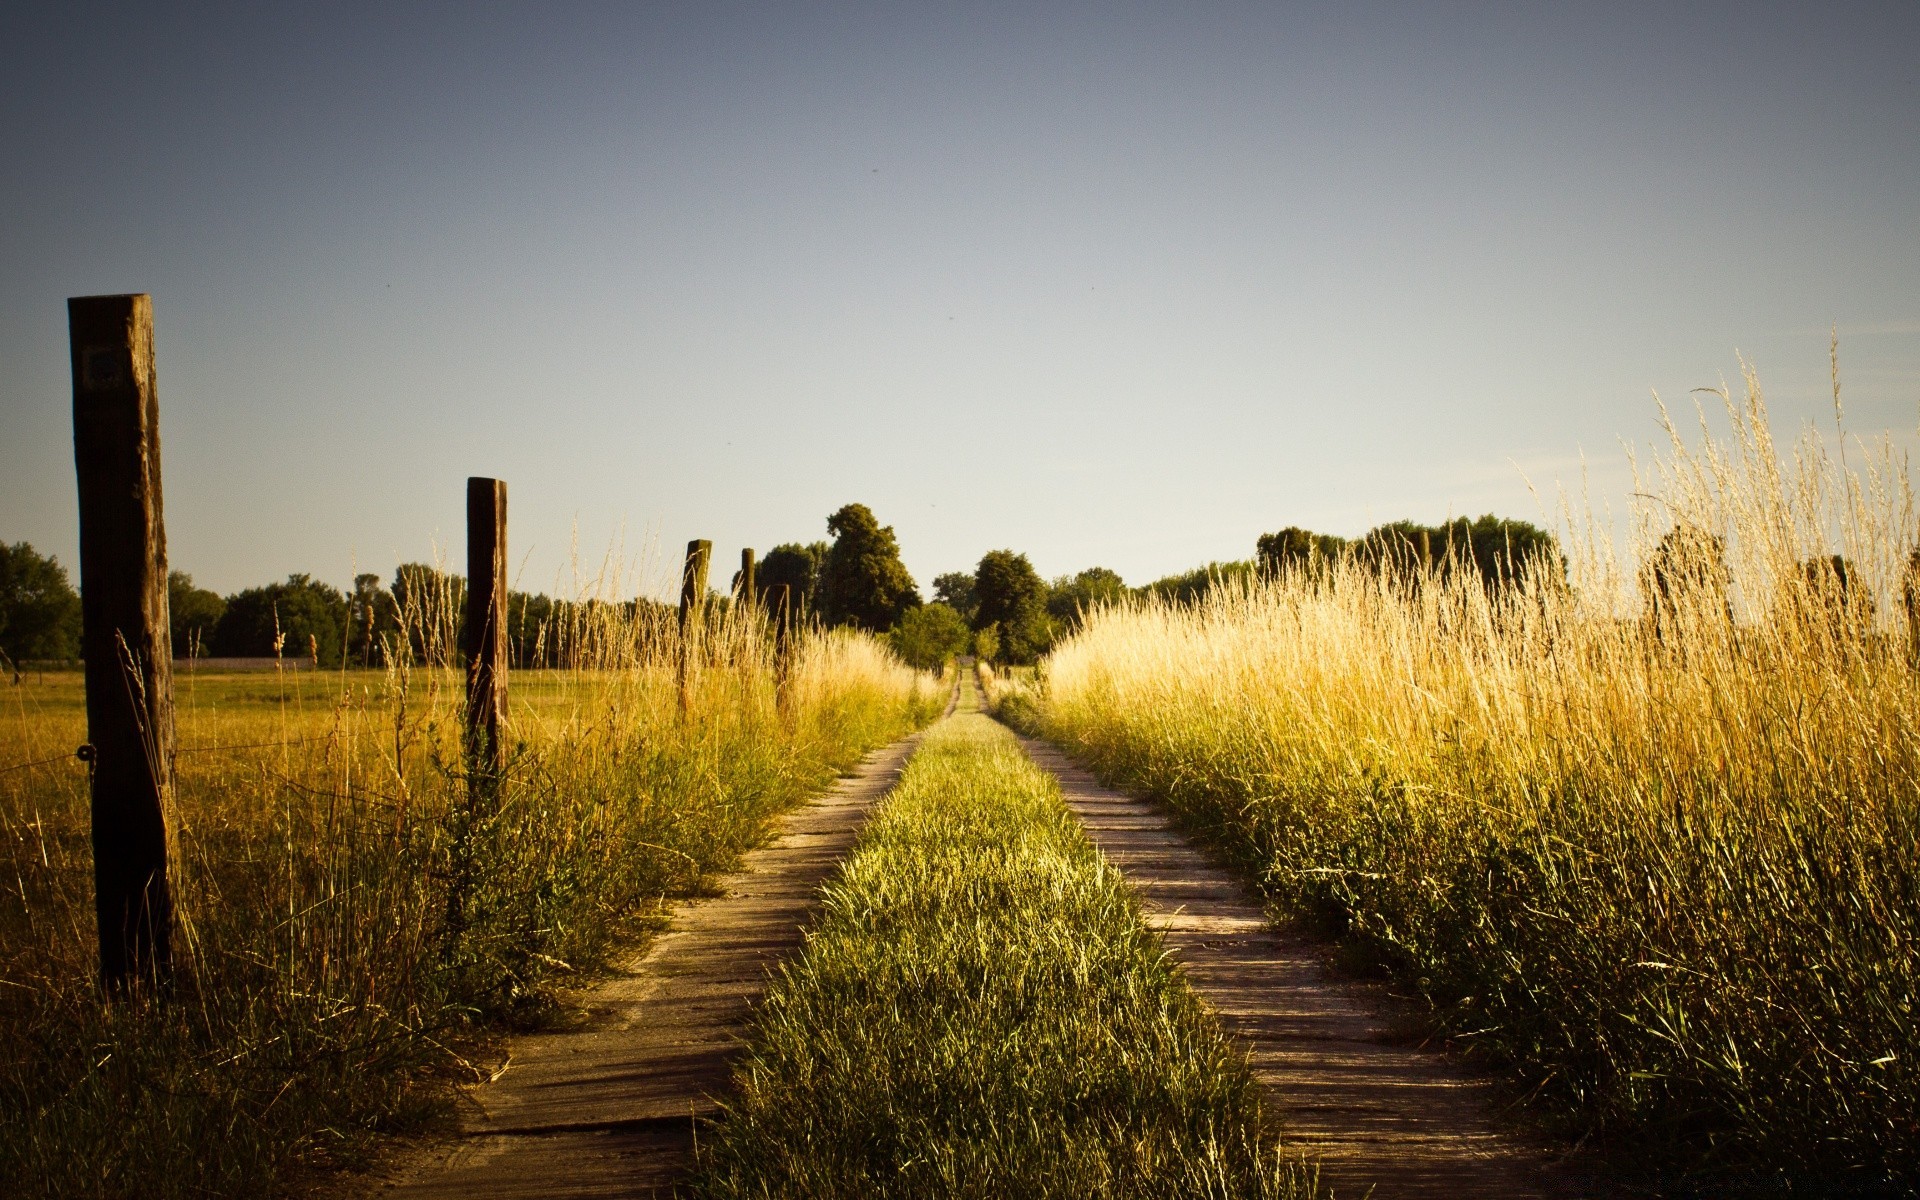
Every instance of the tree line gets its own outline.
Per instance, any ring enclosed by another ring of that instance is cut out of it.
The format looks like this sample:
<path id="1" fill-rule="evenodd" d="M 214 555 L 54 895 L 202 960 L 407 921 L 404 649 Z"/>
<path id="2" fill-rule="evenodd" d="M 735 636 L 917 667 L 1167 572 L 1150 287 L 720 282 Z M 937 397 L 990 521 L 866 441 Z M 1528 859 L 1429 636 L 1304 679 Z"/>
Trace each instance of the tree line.
<path id="1" fill-rule="evenodd" d="M 929 669 L 968 651 L 997 663 L 1034 663 L 1095 608 L 1131 597 L 1194 603 L 1216 587 L 1299 573 L 1314 576 L 1345 560 L 1408 582 L 1465 575 L 1493 591 L 1565 584 L 1566 564 L 1552 535 L 1531 523 L 1488 515 L 1431 525 L 1394 521 L 1351 539 L 1290 526 L 1258 537 L 1251 559 L 1219 562 L 1130 588 L 1118 573 L 1098 566 L 1047 581 L 1024 554 L 1006 548 L 986 553 L 971 571 L 937 575 L 928 602 L 901 560 L 897 537 L 867 506 L 854 502 L 827 517 L 828 540 L 777 545 L 761 559 L 756 572 L 757 602 L 793 620 L 859 628 L 886 637 L 909 664 Z M 168 576 L 171 630 L 176 657 L 279 657 L 309 660 L 317 666 L 379 666 L 400 656 L 426 663 L 456 662 L 465 607 L 465 579 L 427 564 L 407 562 L 389 580 L 363 572 L 347 593 L 305 574 L 221 597 L 177 570 Z M 11 662 L 74 659 L 80 646 L 80 602 L 62 565 L 24 542 L 0 546 L 0 652 Z M 1728 588 L 1724 543 L 1715 536 L 1680 525 L 1663 537 L 1642 564 L 1640 582 L 1649 620 L 1663 627 L 1682 593 Z M 570 601 L 533 593 L 509 592 L 508 628 L 513 666 L 567 666 L 567 640 L 555 633 L 608 606 L 630 619 L 644 606 L 667 612 L 656 600 Z M 1809 559 L 1802 567 L 1806 588 L 1845 607 L 1862 605 L 1849 563 L 1838 557 Z M 1920 588 L 1910 581 L 1905 598 L 1910 615 L 1920 620 Z M 1919 550 L 1909 580 L 1920 581 Z"/>

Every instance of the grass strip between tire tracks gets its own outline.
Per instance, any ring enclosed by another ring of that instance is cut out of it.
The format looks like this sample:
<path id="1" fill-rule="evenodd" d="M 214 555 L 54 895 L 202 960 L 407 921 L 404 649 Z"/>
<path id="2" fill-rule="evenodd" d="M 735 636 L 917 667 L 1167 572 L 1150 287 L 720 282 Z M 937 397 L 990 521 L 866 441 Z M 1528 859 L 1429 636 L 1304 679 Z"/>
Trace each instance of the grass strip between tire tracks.
<path id="1" fill-rule="evenodd" d="M 1028 761 L 1008 733 L 979 714 L 965 713 L 933 729 L 834 881 L 801 957 L 782 971 L 758 1015 L 730 1111 L 704 1138 L 696 1192 L 707 1197 L 1289 1197 L 1315 1194 L 1310 1174 L 1281 1154 L 1263 1125 L 1255 1084 L 1245 1064 L 1169 960 L 1116 870 L 1104 862 L 1070 814 L 1051 778 Z"/>

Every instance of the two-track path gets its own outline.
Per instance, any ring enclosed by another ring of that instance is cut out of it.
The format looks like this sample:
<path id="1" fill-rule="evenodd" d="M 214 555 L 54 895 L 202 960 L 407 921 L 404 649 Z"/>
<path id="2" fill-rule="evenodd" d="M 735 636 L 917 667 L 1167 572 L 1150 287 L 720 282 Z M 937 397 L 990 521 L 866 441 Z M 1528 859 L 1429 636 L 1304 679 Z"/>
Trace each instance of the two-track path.
<path id="1" fill-rule="evenodd" d="M 690 1162 L 697 1120 L 715 1113 L 754 1003 L 764 992 L 771 968 L 797 950 L 820 883 L 847 853 L 872 804 L 890 789 L 919 738 L 915 735 L 875 752 L 824 796 L 784 816 L 771 843 L 746 855 L 739 872 L 721 881 L 722 895 L 685 904 L 639 958 L 586 996 L 586 1018 L 578 1028 L 512 1039 L 507 1069 L 491 1083 L 470 1089 L 457 1136 L 407 1165 L 375 1194 L 393 1200 L 471 1200 L 530 1197 L 576 1200 L 664 1196 Z"/>
<path id="2" fill-rule="evenodd" d="M 714 1114 L 727 1088 L 730 1065 L 771 968 L 797 950 L 820 885 L 850 848 L 872 805 L 891 788 L 919 739 L 911 736 L 873 754 L 824 796 L 784 817 L 771 844 L 749 853 L 717 898 L 688 903 L 639 958 L 586 996 L 587 1018 L 575 1029 L 515 1038 L 506 1069 L 490 1084 L 471 1089 L 457 1135 L 408 1163 L 377 1192 L 390 1200 L 550 1197 L 575 1200 L 665 1196 L 689 1164 L 698 1120 Z M 1154 806 L 1106 789 L 1046 742 L 1021 739 L 1032 759 L 1059 779 L 1065 797 L 1105 856 L 1124 873 L 1189 978 L 1244 1048 L 1294 1151 L 1316 1161 L 1340 1197 L 1563 1197 L 1598 1194 L 1490 1120 L 1491 1088 L 1444 1056 L 1408 1043 L 1380 997 L 1332 976 L 1315 945 L 1279 932 L 1236 880 L 1183 838 Z"/>
<path id="3" fill-rule="evenodd" d="M 1064 796 L 1106 858 L 1124 874 L 1186 975 L 1247 1053 L 1271 1109 L 1279 1112 L 1288 1149 L 1316 1161 L 1340 1200 L 1372 1193 L 1375 1200 L 1564 1197 L 1600 1194 L 1597 1189 L 1551 1162 L 1546 1152 L 1500 1129 L 1489 1113 L 1495 1099 L 1491 1085 L 1441 1053 L 1422 1048 L 1400 1034 L 1390 999 L 1338 979 L 1324 966 L 1321 947 L 1278 930 L 1238 881 L 1180 834 L 1155 806 L 1108 789 L 1050 744 L 1022 737 L 1029 757 L 1059 780 Z"/>

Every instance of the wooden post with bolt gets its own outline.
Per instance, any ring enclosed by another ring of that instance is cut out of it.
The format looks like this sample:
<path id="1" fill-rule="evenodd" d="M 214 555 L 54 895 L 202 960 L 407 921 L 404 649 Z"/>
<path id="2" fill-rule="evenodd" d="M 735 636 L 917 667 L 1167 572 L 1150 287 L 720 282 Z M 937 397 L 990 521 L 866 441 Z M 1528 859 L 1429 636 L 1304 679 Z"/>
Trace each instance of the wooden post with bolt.
<path id="1" fill-rule="evenodd" d="M 678 666 L 680 705 L 684 716 L 691 708 L 691 675 L 694 644 L 699 634 L 707 590 L 711 550 L 711 541 L 696 539 L 687 543 L 678 616 L 680 639 Z"/>
<path id="2" fill-rule="evenodd" d="M 506 484 L 500 480 L 471 476 L 467 482 L 468 566 L 465 632 L 467 683 L 466 737 L 470 798 L 481 802 L 492 795 L 505 771 L 506 758 L 503 734 L 507 703 L 508 644 L 507 639 Z"/>
<path id="3" fill-rule="evenodd" d="M 173 790 L 174 726 L 157 395 L 150 295 L 76 297 L 68 300 L 75 450 L 79 501 L 80 565 L 88 743 L 80 752 L 90 765 L 91 816 L 101 981 L 108 994 L 124 993 L 133 983 L 163 984 L 171 972 L 172 908 L 169 887 L 166 806 Z"/>

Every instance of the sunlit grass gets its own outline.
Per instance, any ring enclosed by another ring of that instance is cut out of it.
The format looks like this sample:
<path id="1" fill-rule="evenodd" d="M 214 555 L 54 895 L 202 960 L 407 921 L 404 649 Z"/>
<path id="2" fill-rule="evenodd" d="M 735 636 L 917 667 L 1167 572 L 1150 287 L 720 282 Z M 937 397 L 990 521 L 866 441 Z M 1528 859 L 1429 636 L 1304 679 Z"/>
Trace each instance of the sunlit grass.
<path id="1" fill-rule="evenodd" d="M 1724 589 L 1704 566 L 1656 615 L 1595 533 L 1573 543 L 1573 586 L 1491 596 L 1472 578 L 1386 579 L 1351 566 L 1218 592 L 1196 607 L 1133 603 L 1099 613 L 1046 663 L 1045 730 L 1112 779 L 1161 797 L 1228 848 L 1285 906 L 1338 931 L 1436 1004 L 1442 1022 L 1518 1072 L 1537 1106 L 1588 1128 L 1659 1141 L 1685 1160 L 1769 1165 L 1817 1178 L 1834 1169 L 1910 1176 L 1920 1164 L 1920 686 L 1903 593 L 1916 532 L 1902 461 L 1853 446 L 1848 470 L 1809 437 L 1783 467 L 1754 385 L 1745 404 L 1728 404 L 1731 432 L 1692 449 L 1679 439 L 1642 482 L 1656 496 L 1638 534 L 1643 561 L 1674 522 L 1726 539 Z M 1838 549 L 1852 562 L 1848 589 L 1804 564 Z"/>
<path id="2" fill-rule="evenodd" d="M 1101 859 L 1070 814 L 1051 779 L 1031 764 L 1006 732 L 978 714 L 963 714 L 931 731 L 838 876 L 825 888 L 825 907 L 799 960 L 782 972 L 760 1012 L 729 1115 L 704 1139 L 699 1194 L 711 1197 L 1023 1197 L 1274 1197 L 1312 1194 L 1306 1174 L 1281 1159 L 1262 1123 L 1250 1072 L 1165 956 L 1116 872 Z"/>
<path id="3" fill-rule="evenodd" d="M 608 608 L 577 641 L 579 669 L 512 674 L 509 770 L 496 807 L 470 812 L 458 747 L 463 683 L 455 670 L 400 664 L 387 671 L 178 675 L 178 787 L 171 804 L 181 960 L 171 996 L 108 1006 L 97 997 L 86 780 L 71 751 L 85 738 L 80 676 L 57 673 L 0 691 L 0 1161 L 13 1194 L 77 1196 L 252 1196 L 284 1187 L 301 1172 L 360 1160 L 380 1129 L 408 1126 L 443 1106 L 449 1081 L 472 1076 L 461 1055 L 486 1028 L 548 1019 L 556 987 L 591 975 L 669 898 L 695 891 L 760 836 L 767 820 L 875 745 L 899 735 L 938 709 L 934 693 L 870 639 L 840 633 L 803 638 L 783 697 L 774 694 L 770 641 L 756 617 L 738 615 L 697 626 L 685 709 L 676 671 L 681 646 L 669 620 L 643 627 Z M 460 927 L 447 923 L 450 890 L 461 891 Z"/>

